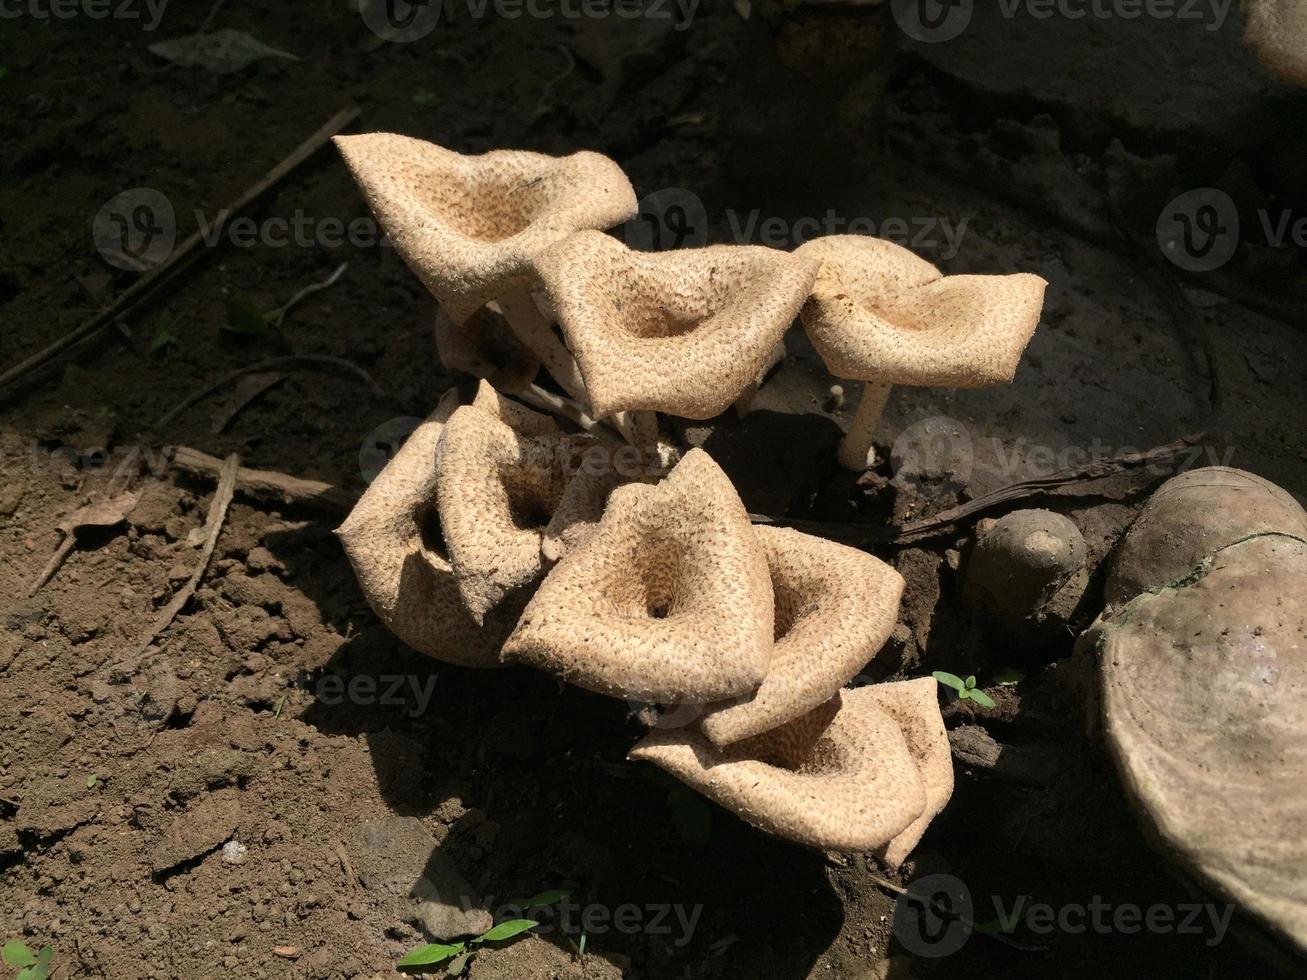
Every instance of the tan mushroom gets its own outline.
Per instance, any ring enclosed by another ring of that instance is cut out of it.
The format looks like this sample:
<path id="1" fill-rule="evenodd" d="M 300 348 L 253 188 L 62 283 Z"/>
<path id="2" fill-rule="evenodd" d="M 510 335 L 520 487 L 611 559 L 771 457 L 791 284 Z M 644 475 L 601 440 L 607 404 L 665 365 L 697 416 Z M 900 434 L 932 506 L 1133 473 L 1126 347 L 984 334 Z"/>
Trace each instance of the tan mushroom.
<path id="1" fill-rule="evenodd" d="M 867 663 L 886 642 L 896 622 L 904 580 L 894 569 L 867 553 L 789 529 L 760 526 L 753 529 L 766 551 L 774 596 L 776 638 L 767 675 L 759 687 L 737 703 L 709 706 L 700 725 L 713 743 L 721 747 L 765 732 L 808 713 L 836 695 Z"/>
<path id="2" fill-rule="evenodd" d="M 1307 87 L 1307 0 L 1244 0 L 1243 6 L 1245 19 L 1245 44 L 1253 48 L 1260 62 L 1271 72 L 1282 79 L 1298 86 Z"/>
<path id="3" fill-rule="evenodd" d="M 948 802 L 954 788 L 954 775 L 950 745 L 938 702 L 938 684 L 933 678 L 919 678 L 906 681 L 873 685 L 865 689 L 882 709 L 896 721 L 907 742 L 925 791 L 925 807 L 919 816 L 905 829 L 879 850 L 880 857 L 892 868 L 897 868 L 917 845 L 929 824 Z"/>
<path id="4" fill-rule="evenodd" d="M 437 502 L 450 558 L 464 602 L 477 622 L 507 598 L 527 590 L 543 573 L 541 547 L 543 532 L 563 494 L 568 479 L 559 461 L 569 437 L 560 435 L 553 420 L 529 411 L 483 386 L 478 403 L 457 409 L 445 424 L 436 458 Z"/>
<path id="5" fill-rule="evenodd" d="M 436 506 L 436 449 L 446 422 L 458 406 L 457 393 L 451 390 L 374 480 L 337 532 L 364 594 L 382 623 L 413 649 L 438 659 L 466 666 L 499 667 L 499 648 L 516 621 L 515 610 L 507 609 L 476 623 L 464 607 L 455 574 L 446 554 Z"/>
<path id="6" fill-rule="evenodd" d="M 1189 575 L 1204 556 L 1255 533 L 1278 531 L 1307 539 L 1307 513 L 1287 491 L 1251 472 L 1217 466 L 1192 469 L 1165 482 L 1155 491 L 1114 550 L 1104 590 L 1108 604 L 1118 605 L 1144 592 L 1168 586 Z"/>
<path id="7" fill-rule="evenodd" d="M 891 242 L 863 236 L 828 236 L 805 244 L 795 253 L 821 262 L 821 271 L 800 316 L 806 332 L 831 373 L 839 378 L 866 382 L 863 395 L 840 450 L 840 463 L 856 471 L 869 467 L 873 435 L 893 384 L 971 388 L 1011 382 L 1021 355 L 1038 325 L 1046 282 L 1032 273 L 1001 276 L 943 275 L 934 266 Z"/>
<path id="8" fill-rule="evenodd" d="M 702 703 L 737 696 L 759 685 L 766 673 L 773 637 L 772 595 L 766 559 L 743 505 L 727 477 L 705 452 L 692 449 L 658 486 L 635 484 L 613 490 L 601 521 L 582 545 L 566 555 L 541 584 L 503 652 L 505 659 L 526 663 L 598 693 L 645 701 Z"/>
<path id="9" fill-rule="evenodd" d="M 477 311 L 461 326 L 455 324 L 443 310 L 438 311 L 434 331 L 437 356 L 446 368 L 467 373 L 487 381 L 497 389 L 511 393 L 525 390 L 531 385 L 539 369 L 539 361 L 511 330 L 496 304 L 491 303 Z"/>
<path id="10" fill-rule="evenodd" d="M 1299 953 L 1307 953 L 1307 617 L 1307 543 L 1294 537 L 1266 532 L 1219 549 L 1176 586 L 1142 594 L 1121 608 L 1094 634 L 1101 673 L 1103 728 L 1125 788 L 1162 844 L 1165 853 L 1289 941 Z"/>
<path id="11" fill-rule="evenodd" d="M 806 298 L 816 273 L 817 263 L 775 250 L 750 246 L 719 246 L 659 253 L 634 252 L 611 237 L 595 232 L 580 232 L 539 256 L 536 266 L 568 342 L 579 363 L 595 415 L 600 418 L 625 410 L 660 412 L 701 420 L 720 414 L 754 383 Z"/>
<path id="12" fill-rule="evenodd" d="M 886 846 L 913 825 L 927 805 L 927 797 L 911 750 L 896 720 L 882 708 L 870 687 L 849 691 L 805 716 L 762 735 L 718 749 L 695 727 L 654 729 L 631 750 L 628 758 L 652 762 L 700 793 L 764 831 L 816 848 L 839 851 L 862 851 Z"/>
<path id="13" fill-rule="evenodd" d="M 609 228 L 636 215 L 638 206 L 632 186 L 616 163 L 600 154 L 584 151 L 561 157 L 516 150 L 498 150 L 478 155 L 464 155 L 427 142 L 393 134 L 377 133 L 336 137 L 335 144 L 396 249 L 457 324 L 462 324 L 491 300 L 498 300 L 513 329 L 569 394 L 584 402 L 584 391 L 573 360 L 530 295 L 531 259 L 550 245 L 579 230 Z"/>

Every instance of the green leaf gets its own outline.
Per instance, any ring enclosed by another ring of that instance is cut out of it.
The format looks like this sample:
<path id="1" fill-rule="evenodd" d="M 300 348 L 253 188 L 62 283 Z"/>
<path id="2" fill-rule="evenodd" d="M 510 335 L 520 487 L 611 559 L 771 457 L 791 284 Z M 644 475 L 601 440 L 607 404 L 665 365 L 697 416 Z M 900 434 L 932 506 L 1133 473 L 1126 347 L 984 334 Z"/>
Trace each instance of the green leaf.
<path id="1" fill-rule="evenodd" d="M 456 955 L 465 949 L 465 944 L 460 942 L 453 944 L 428 944 L 414 949 L 397 962 L 398 967 L 431 965 L 439 963 Z"/>
<path id="2" fill-rule="evenodd" d="M 966 692 L 966 697 L 985 708 L 993 708 L 996 706 L 994 701 L 986 694 L 977 688 Z"/>
<path id="3" fill-rule="evenodd" d="M 37 960 L 29 948 L 22 940 L 14 939 L 5 943 L 2 955 L 5 964 L 16 967 L 25 967 L 33 965 Z"/>
<path id="4" fill-rule="evenodd" d="M 537 920 L 524 918 L 507 920 L 493 927 L 486 932 L 472 940 L 473 943 L 498 942 L 511 938 L 538 926 Z"/>
<path id="5" fill-rule="evenodd" d="M 939 683 L 956 691 L 961 692 L 966 690 L 966 683 L 959 677 L 951 673 L 944 671 L 934 671 L 931 676 Z"/>
<path id="6" fill-rule="evenodd" d="M 993 676 L 994 683 L 1000 686 L 1012 686 L 1018 684 L 1025 679 L 1025 674 L 1016 668 L 1008 667 L 1001 670 Z"/>
<path id="7" fill-rule="evenodd" d="M 711 836 L 713 815 L 711 810 L 702 798 L 693 792 L 683 787 L 676 787 L 668 793 L 667 805 L 672 823 L 678 835 L 687 846 L 693 849 L 702 849 L 707 845 Z"/>
<path id="8" fill-rule="evenodd" d="M 86 789 L 94 789 L 98 783 L 98 776 L 94 774 L 91 775 L 86 778 Z"/>
<path id="9" fill-rule="evenodd" d="M 969 675 L 966 679 L 965 683 L 967 690 L 971 690 L 975 689 L 976 685 L 976 677 L 973 675 Z"/>
<path id="10" fill-rule="evenodd" d="M 451 961 L 448 967 L 448 973 L 452 976 L 458 976 L 462 974 L 470 958 L 473 954 L 474 950 L 466 950 Z"/>
<path id="11" fill-rule="evenodd" d="M 237 291 L 231 294 L 227 301 L 227 321 L 223 328 L 231 333 L 253 337 L 265 337 L 269 332 L 269 317 L 258 309 L 254 301 L 247 293 Z"/>
<path id="12" fill-rule="evenodd" d="M 540 893 L 528 899 L 516 900 L 510 903 L 526 910 L 537 907 L 551 906 L 565 899 L 571 895 L 571 890 L 553 890 Z"/>
<path id="13" fill-rule="evenodd" d="M 149 345 L 148 352 L 152 354 L 164 349 L 178 344 L 178 339 L 166 325 L 161 324 L 157 326 Z"/>
<path id="14" fill-rule="evenodd" d="M 36 964 L 33 968 L 35 972 L 34 975 L 34 980 L 48 980 L 50 964 L 54 956 L 54 951 L 53 946 L 48 946 L 43 947 L 38 955 Z"/>

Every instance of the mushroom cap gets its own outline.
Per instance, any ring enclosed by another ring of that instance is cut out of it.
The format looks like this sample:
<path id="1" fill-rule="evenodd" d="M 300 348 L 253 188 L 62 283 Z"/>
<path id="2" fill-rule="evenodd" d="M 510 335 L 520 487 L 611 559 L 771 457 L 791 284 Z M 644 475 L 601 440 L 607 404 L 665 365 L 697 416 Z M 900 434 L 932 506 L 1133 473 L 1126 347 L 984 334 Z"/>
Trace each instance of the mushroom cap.
<path id="1" fill-rule="evenodd" d="M 1245 23 L 1245 44 L 1253 48 L 1260 62 L 1272 73 L 1286 81 L 1307 88 L 1307 0 L 1244 0 Z"/>
<path id="2" fill-rule="evenodd" d="M 567 554 L 546 577 L 506 645 L 502 656 L 554 673 L 569 682 L 603 694 L 646 701 L 702 703 L 740 695 L 761 683 L 766 672 L 773 636 L 773 605 L 765 553 L 753 532 L 744 507 L 728 478 L 705 452 L 692 449 L 659 485 L 632 484 L 613 491 L 599 525 L 581 546 Z"/>
<path id="3" fill-rule="evenodd" d="M 686 418 L 707 419 L 725 411 L 755 379 L 802 306 L 816 274 L 816 263 L 777 250 L 753 246 L 717 246 L 660 253 L 636 252 L 605 234 L 583 231 L 548 250 L 535 263 L 579 367 L 597 417 L 628 410 L 661 411 Z"/>
<path id="4" fill-rule="evenodd" d="M 708 706 L 701 722 L 702 730 L 715 745 L 722 746 L 769 731 L 812 711 L 839 693 L 885 643 L 895 625 L 904 582 L 897 571 L 865 552 L 790 529 L 760 526 L 753 528 L 767 554 L 775 606 L 774 644 L 768 671 L 760 686 L 736 702 Z"/>
<path id="5" fill-rule="evenodd" d="M 695 727 L 654 729 L 631 749 L 629 759 L 650 761 L 700 793 L 764 831 L 816 848 L 838 851 L 860 851 L 882 847 L 904 832 L 926 807 L 926 794 L 908 743 L 895 720 L 881 706 L 870 687 L 843 692 L 837 699 L 805 716 L 762 735 L 718 749 Z"/>
<path id="6" fill-rule="evenodd" d="M 880 857 L 892 868 L 897 868 L 917 845 L 931 821 L 946 805 L 953 791 L 954 777 L 951 749 L 938 701 L 938 684 L 933 678 L 918 678 L 912 680 L 874 685 L 866 688 L 880 707 L 896 721 L 907 742 L 925 791 L 925 807 L 921 814 L 904 830 L 879 850 Z"/>
<path id="7" fill-rule="evenodd" d="M 605 462 L 602 468 L 589 466 L 584 456 L 567 484 L 562 497 L 543 535 L 542 552 L 547 561 L 555 562 L 585 542 L 598 526 L 613 490 L 628 482 L 608 461 L 611 448 L 605 445 L 589 448 Z"/>
<path id="8" fill-rule="evenodd" d="M 1190 470 L 1165 482 L 1154 492 L 1119 543 L 1111 560 L 1105 587 L 1107 603 L 1115 606 L 1144 592 L 1170 585 L 1189 575 L 1200 560 L 1216 550 L 1255 533 L 1277 531 L 1307 539 L 1307 513 L 1287 491 L 1254 474 L 1229 467 L 1214 466 Z"/>
<path id="9" fill-rule="evenodd" d="M 490 398 L 479 394 L 477 403 L 457 409 L 445 424 L 436 457 L 437 501 L 449 554 L 463 600 L 474 619 L 479 621 L 513 592 L 524 590 L 543 574 L 541 543 L 543 531 L 563 495 L 567 479 L 559 460 L 562 436 L 546 434 L 546 423 L 556 431 L 553 421 L 497 396 Z M 526 419 L 515 429 L 508 418 Z"/>
<path id="10" fill-rule="evenodd" d="M 1127 790 L 1165 846 L 1192 870 L 1307 953 L 1307 713 L 1307 543 L 1285 535 L 1263 534 L 1220 549 L 1183 585 L 1137 596 L 1106 623 L 1099 640 L 1106 738 Z"/>
<path id="11" fill-rule="evenodd" d="M 539 372 L 540 362 L 515 335 L 493 302 L 478 310 L 461 326 L 454 324 L 443 309 L 437 311 L 434 334 L 438 358 L 446 368 L 464 372 L 485 380 L 497 388 L 506 391 L 518 391 L 531 383 Z"/>
<path id="12" fill-rule="evenodd" d="M 520 150 L 497 150 L 478 155 L 463 155 L 434 144 L 396 134 L 374 133 L 335 137 L 334 142 L 376 216 L 403 258 L 455 321 L 461 324 L 486 303 L 529 276 L 531 260 L 545 248 L 579 230 L 609 228 L 635 216 L 639 207 L 629 180 L 613 160 L 588 150 L 561 157 Z"/>
<path id="13" fill-rule="evenodd" d="M 821 261 L 821 270 L 800 315 L 806 331 L 829 371 L 838 378 L 881 383 L 964 388 L 987 386 L 1011 381 L 1023 352 L 1038 325 L 1046 282 L 1041 277 L 1027 273 L 1002 276 L 943 275 L 932 265 L 892 242 L 863 236 L 847 235 L 817 238 L 797 249 L 797 254 Z"/>
<path id="14" fill-rule="evenodd" d="M 380 621 L 411 648 L 440 660 L 472 667 L 499 667 L 499 649 L 517 619 L 507 610 L 478 624 L 464 608 L 454 571 L 444 551 L 436 507 L 436 450 L 445 423 L 458 406 L 457 392 L 450 390 L 436 409 L 411 435 L 362 496 L 337 532 L 364 594 Z"/>

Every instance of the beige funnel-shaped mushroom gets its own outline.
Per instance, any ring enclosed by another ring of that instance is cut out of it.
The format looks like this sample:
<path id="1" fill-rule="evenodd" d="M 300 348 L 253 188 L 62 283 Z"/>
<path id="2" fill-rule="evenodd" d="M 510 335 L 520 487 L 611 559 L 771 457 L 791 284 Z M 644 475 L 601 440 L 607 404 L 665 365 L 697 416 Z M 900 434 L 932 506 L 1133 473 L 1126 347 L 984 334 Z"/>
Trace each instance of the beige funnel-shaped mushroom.
<path id="1" fill-rule="evenodd" d="M 810 241 L 795 253 L 822 262 L 821 269 L 801 316 L 806 332 L 831 373 L 839 378 L 866 382 L 863 396 L 840 451 L 841 464 L 856 471 L 869 467 L 873 434 L 893 384 L 971 388 L 1011 382 L 1022 353 L 1038 325 L 1046 282 L 1037 275 L 980 276 L 970 275 L 943 276 L 934 266 L 891 242 L 863 236 L 831 236 Z"/>
<path id="2" fill-rule="evenodd" d="M 474 404 L 457 409 L 446 423 L 436 460 L 438 506 L 451 561 L 464 602 L 477 622 L 508 596 L 530 585 L 542 574 L 541 544 L 543 532 L 562 496 L 567 479 L 559 460 L 560 445 L 567 437 L 559 436 L 553 422 L 492 393 L 487 398 L 484 387 L 477 399 L 492 410 Z"/>
<path id="3" fill-rule="evenodd" d="M 1307 0 L 1244 0 L 1243 6 L 1246 24 L 1245 43 L 1254 49 L 1259 60 L 1269 71 L 1286 81 L 1307 88 Z"/>
<path id="4" fill-rule="evenodd" d="M 539 369 L 539 361 L 512 331 L 496 304 L 490 304 L 478 311 L 462 326 L 455 325 L 443 310 L 437 312 L 434 334 L 438 358 L 446 368 L 464 372 L 485 380 L 498 389 L 510 392 L 522 391 L 531 384 Z"/>
<path id="5" fill-rule="evenodd" d="M 772 594 L 765 555 L 751 527 L 744 507 L 728 478 L 705 452 L 692 449 L 658 486 L 629 485 L 613 491 L 600 524 L 580 547 L 566 555 L 544 580 L 503 652 L 505 658 L 543 669 L 582 687 L 613 696 L 657 702 L 700 703 L 741 695 L 763 681 L 773 642 Z"/>
<path id="6" fill-rule="evenodd" d="M 491 616 L 480 626 L 465 610 L 452 566 L 445 554 L 436 507 L 436 449 L 446 421 L 458 406 L 457 393 L 451 390 L 374 480 L 337 532 L 366 598 L 382 623 L 409 646 L 435 658 L 464 666 L 499 667 L 499 649 L 517 618 L 510 610 Z"/>
<path id="7" fill-rule="evenodd" d="M 808 294 L 818 265 L 785 252 L 754 246 L 718 246 L 661 253 L 639 253 L 598 232 L 582 232 L 553 247 L 535 262 L 568 342 L 579 363 L 596 417 L 626 410 L 661 411 L 688 418 L 707 419 L 725 410 L 755 381 Z"/>
<path id="8" fill-rule="evenodd" d="M 768 672 L 760 687 L 738 703 L 709 706 L 701 724 L 706 734 L 718 747 L 766 732 L 808 713 L 836 695 L 868 662 L 888 638 L 896 622 L 904 580 L 895 570 L 867 553 L 789 529 L 759 526 L 753 529 L 767 552 L 775 604 L 775 643 Z"/>
<path id="9" fill-rule="evenodd" d="M 882 847 L 906 831 L 927 806 L 926 795 L 910 748 L 894 718 L 883 710 L 869 688 L 842 692 L 839 699 L 777 729 L 719 750 L 695 727 L 656 729 L 633 747 L 628 758 L 652 762 L 703 795 L 767 832 L 816 848 L 839 851 L 861 851 Z"/>
<path id="10" fill-rule="evenodd" d="M 950 746 L 938 702 L 938 684 L 932 677 L 875 685 L 865 689 L 885 712 L 895 719 L 907 742 L 925 791 L 925 808 L 914 822 L 878 851 L 880 856 L 891 868 L 897 868 L 917 845 L 931 821 L 946 805 L 953 791 L 954 775 Z"/>
<path id="11" fill-rule="evenodd" d="M 529 293 L 531 261 L 541 250 L 581 229 L 607 229 L 636 215 L 638 206 L 632 187 L 616 163 L 600 154 L 584 151 L 560 158 L 526 151 L 498 150 L 479 155 L 463 155 L 433 144 L 394 134 L 378 133 L 336 137 L 334 142 L 396 249 L 458 325 L 463 323 L 489 301 L 498 299 L 515 332 L 573 397 L 585 400 L 572 358 L 537 309 Z"/>

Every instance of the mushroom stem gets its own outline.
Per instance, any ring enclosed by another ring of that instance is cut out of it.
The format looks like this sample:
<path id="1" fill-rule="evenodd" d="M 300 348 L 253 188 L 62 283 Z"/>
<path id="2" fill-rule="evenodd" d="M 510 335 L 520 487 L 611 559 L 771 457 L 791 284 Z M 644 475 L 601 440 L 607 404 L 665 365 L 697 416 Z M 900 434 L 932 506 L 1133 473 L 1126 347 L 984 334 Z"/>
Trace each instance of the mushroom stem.
<path id="1" fill-rule="evenodd" d="M 531 384 L 517 392 L 508 392 L 528 405 L 563 417 L 571 421 L 587 432 L 593 430 L 600 423 L 590 415 L 578 404 L 573 400 L 549 391 L 535 384 Z"/>
<path id="2" fill-rule="evenodd" d="M 570 352 L 537 307 L 527 284 L 512 288 L 497 298 L 501 310 L 516 335 L 539 360 L 547 371 L 555 378 L 565 391 L 580 403 L 588 406 L 589 401 L 578 365 Z"/>
<path id="3" fill-rule="evenodd" d="M 861 472 L 874 466 L 873 438 L 891 390 L 892 385 L 868 382 L 864 384 L 862 396 L 848 430 L 839 447 L 838 458 L 841 465 L 847 469 Z"/>
<path id="4" fill-rule="evenodd" d="M 753 402 L 760 388 L 774 369 L 784 361 L 787 352 L 783 339 L 775 345 L 754 381 L 745 387 L 734 404 L 737 416 L 742 419 L 749 413 Z"/>

